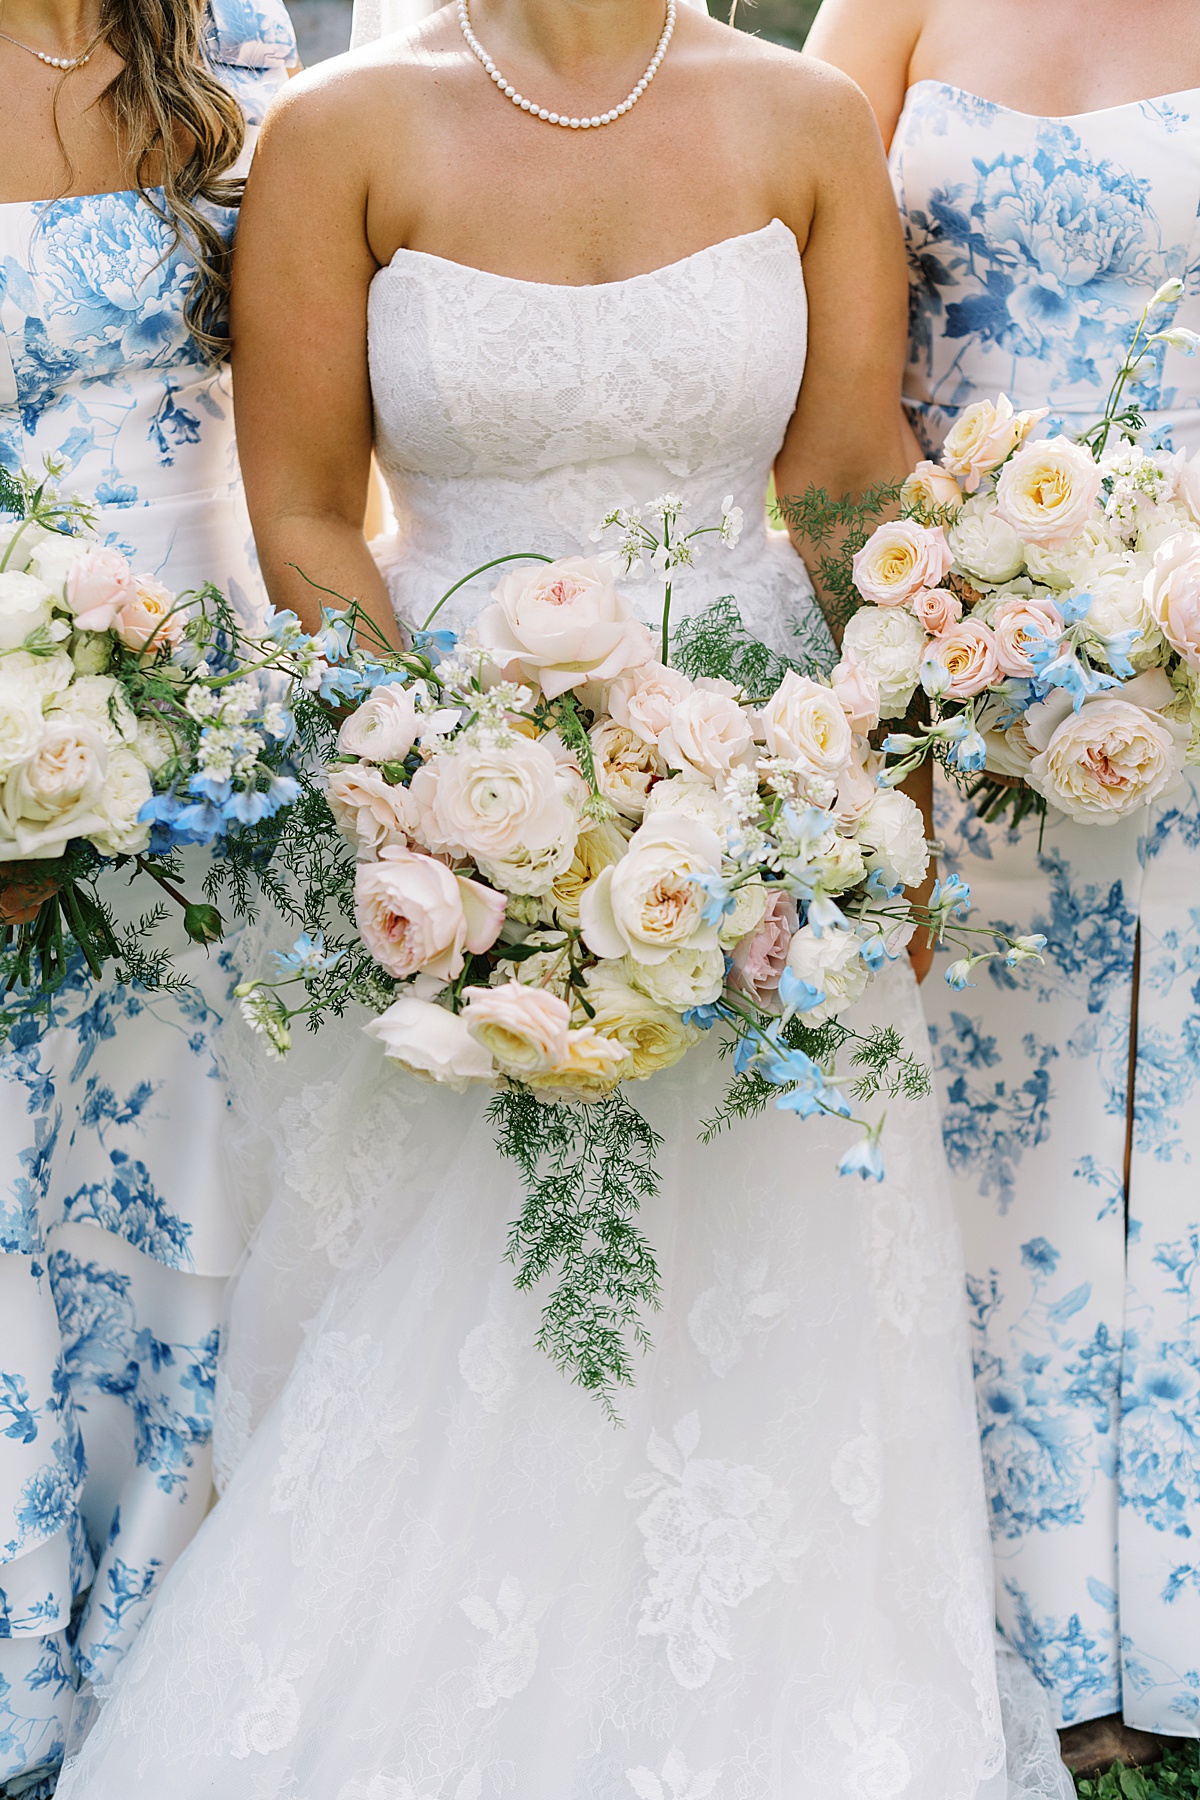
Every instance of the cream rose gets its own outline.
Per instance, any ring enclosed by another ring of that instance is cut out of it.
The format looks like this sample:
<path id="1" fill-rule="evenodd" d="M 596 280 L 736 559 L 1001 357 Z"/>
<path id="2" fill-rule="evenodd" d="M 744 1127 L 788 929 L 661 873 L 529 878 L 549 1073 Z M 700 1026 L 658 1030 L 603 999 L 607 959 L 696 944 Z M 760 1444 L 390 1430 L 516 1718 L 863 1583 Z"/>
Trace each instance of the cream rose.
<path id="1" fill-rule="evenodd" d="M 1061 616 L 1051 602 L 1013 597 L 1004 600 L 997 605 L 992 615 L 992 627 L 996 660 L 999 671 L 1008 677 L 1028 677 L 1033 669 L 1029 651 L 1057 641 L 1063 628 Z"/>
<path id="2" fill-rule="evenodd" d="M 940 465 L 928 460 L 922 460 L 901 486 L 901 504 L 907 513 L 922 513 L 928 517 L 938 517 L 959 512 L 963 503 L 963 494 L 955 477 Z"/>
<path id="3" fill-rule="evenodd" d="M 136 581 L 129 563 L 121 553 L 108 547 L 86 549 L 71 562 L 64 583 L 65 604 L 75 616 L 75 624 L 78 630 L 103 632 L 111 630 L 124 606 L 136 598 Z"/>
<path id="4" fill-rule="evenodd" d="M 607 710 L 616 723 L 635 733 L 647 743 L 657 745 L 659 738 L 668 725 L 672 708 L 690 693 L 693 685 L 687 677 L 659 662 L 650 661 L 616 680 L 608 689 Z"/>
<path id="5" fill-rule="evenodd" d="M 660 1004 L 680 1013 L 716 1001 L 725 985 L 725 958 L 720 946 L 704 948 L 693 945 L 684 945 L 670 953 L 665 959 L 652 965 L 629 964 L 629 975 L 632 982 Z"/>
<path id="6" fill-rule="evenodd" d="M 7 775 L 11 770 L 24 763 L 35 751 L 40 743 L 44 729 L 41 699 L 38 693 L 9 676 L 6 669 L 7 658 L 0 662 L 0 728 L 0 776 Z"/>
<path id="7" fill-rule="evenodd" d="M 622 1046 L 629 1059 L 625 1071 L 626 1079 L 645 1079 L 679 1061 L 700 1036 L 700 1029 L 683 1024 L 681 1015 L 633 987 L 619 969 L 608 963 L 588 972 L 584 989 L 595 1014 L 591 1022 L 598 1032 Z"/>
<path id="8" fill-rule="evenodd" d="M 54 709 L 48 716 L 55 720 L 68 720 L 88 725 L 98 734 L 109 748 L 135 744 L 138 733 L 138 722 L 121 686 L 114 678 L 102 675 L 79 676 L 57 699 Z"/>
<path id="9" fill-rule="evenodd" d="M 617 863 L 625 852 L 628 840 L 620 828 L 611 820 L 592 825 L 577 836 L 570 865 L 555 877 L 549 892 L 548 899 L 557 920 L 564 926 L 578 926 L 581 898 L 603 869 Z"/>
<path id="10" fill-rule="evenodd" d="M 986 755 L 986 767 L 988 771 L 1021 780 L 1027 780 L 1034 753 L 1026 735 L 1023 722 L 1019 720 L 1003 732 L 993 730 L 983 733 Z"/>
<path id="11" fill-rule="evenodd" d="M 753 763 L 753 729 L 748 715 L 738 703 L 732 684 L 702 679 L 672 708 L 669 722 L 659 739 L 659 753 L 670 767 L 719 786 L 733 769 Z"/>
<path id="12" fill-rule="evenodd" d="M 1062 436 L 1029 445 L 1017 452 L 1001 473 L 996 490 L 997 511 L 1025 542 L 1051 547 L 1064 546 L 1080 529 L 1092 514 L 1101 490 L 1103 475 L 1089 449 Z"/>
<path id="13" fill-rule="evenodd" d="M 461 1016 L 427 1001 L 406 994 L 362 1030 L 382 1043 L 386 1057 L 402 1064 L 412 1073 L 463 1092 L 471 1083 L 494 1080 L 495 1070 L 489 1053 L 470 1033 Z"/>
<path id="14" fill-rule="evenodd" d="M 146 766 L 133 750 L 118 746 L 110 751 L 105 785 L 96 806 L 105 821 L 104 827 L 89 834 L 97 848 L 109 855 L 139 855 L 149 846 L 151 826 L 138 822 L 141 809 L 152 798 L 153 788 Z"/>
<path id="15" fill-rule="evenodd" d="M 590 734 L 597 781 L 601 794 L 625 817 L 635 821 L 641 818 L 649 790 L 653 782 L 665 773 L 665 766 L 653 743 L 632 729 L 606 717 L 593 727 Z"/>
<path id="16" fill-rule="evenodd" d="M 50 622 L 51 593 L 47 585 L 32 574 L 7 571 L 0 574 L 0 650 L 16 650 L 36 631 Z"/>
<path id="17" fill-rule="evenodd" d="M 1174 790 L 1180 781 L 1188 733 L 1186 727 L 1124 699 L 1101 696 L 1087 700 L 1076 714 L 1071 708 L 1046 738 L 1046 731 L 1058 709 L 1046 703 L 1027 714 L 1026 730 L 1037 752 L 1030 766 L 1028 780 L 1045 799 L 1074 820 L 1107 826 Z"/>
<path id="18" fill-rule="evenodd" d="M 853 734 L 865 737 L 878 726 L 880 717 L 880 693 L 879 682 L 858 656 L 851 652 L 844 654 L 831 673 L 830 684 Z"/>
<path id="19" fill-rule="evenodd" d="M 368 764 L 350 764 L 330 769 L 326 778 L 326 794 L 336 826 L 364 858 L 374 857 L 385 844 L 410 842 L 418 837 L 419 812 L 408 787 L 388 783 L 379 769 Z"/>
<path id="20" fill-rule="evenodd" d="M 979 694 L 995 680 L 998 673 L 997 651 L 994 635 L 989 627 L 977 620 L 968 618 L 949 628 L 947 632 L 929 642 L 925 662 L 943 672 L 943 678 L 935 687 L 924 677 L 928 690 L 948 699 L 964 699 Z"/>
<path id="21" fill-rule="evenodd" d="M 585 941 L 597 957 L 616 958 L 628 955 L 641 964 L 660 963 L 685 942 L 706 949 L 717 945 L 717 928 L 703 921 L 704 894 L 690 876 L 715 874 L 720 868 L 720 843 L 714 832 L 680 815 L 660 814 L 643 824 L 634 834 L 620 863 L 604 869 L 580 900 L 580 919 Z"/>
<path id="22" fill-rule="evenodd" d="M 949 530 L 948 539 L 957 566 L 971 579 L 990 584 L 1002 583 L 1017 576 L 1025 563 L 1026 547 L 1018 533 L 986 503 L 975 502 L 966 507 Z"/>
<path id="23" fill-rule="evenodd" d="M 567 768 L 560 779 L 560 766 L 546 743 L 515 735 L 502 748 L 466 741 L 455 744 L 440 752 L 413 776 L 410 791 L 419 811 L 421 837 L 430 849 L 469 855 L 496 884 L 522 892 L 543 892 L 570 863 L 578 828 L 575 812 L 565 795 L 574 791 L 575 779 Z"/>
<path id="24" fill-rule="evenodd" d="M 377 686 L 369 697 L 341 723 L 338 735 L 338 749 L 343 756 L 355 756 L 373 763 L 403 763 L 417 739 L 419 726 L 415 703 L 411 691 L 397 683 Z"/>
<path id="25" fill-rule="evenodd" d="M 928 640 L 926 632 L 909 610 L 903 608 L 883 609 L 863 606 L 854 614 L 846 626 L 843 641 L 843 657 L 848 651 L 858 657 L 879 685 L 881 720 L 903 717 L 919 682 L 921 663 Z"/>
<path id="26" fill-rule="evenodd" d="M 126 647 L 136 651 L 172 649 L 182 641 L 187 619 L 185 611 L 176 609 L 176 596 L 163 584 L 145 574 L 134 576 L 135 590 L 133 596 L 125 601 L 115 619 L 115 632 Z"/>
<path id="27" fill-rule="evenodd" d="M 865 863 L 868 870 L 879 870 L 889 886 L 917 887 L 928 870 L 929 856 L 924 823 L 919 807 L 905 794 L 895 789 L 880 789 L 862 817 L 858 829 L 858 845 L 865 853 Z"/>
<path id="28" fill-rule="evenodd" d="M 471 1035 L 503 1072 L 521 1081 L 560 1067 L 567 1061 L 570 1014 L 566 1002 L 555 994 L 513 980 L 494 987 L 465 989 L 462 1017 Z"/>
<path id="29" fill-rule="evenodd" d="M 976 490 L 982 477 L 1002 463 L 1024 440 L 1037 422 L 1046 415 L 1046 410 L 1016 412 L 1008 398 L 1002 394 L 995 403 L 983 399 L 966 407 L 951 428 L 943 445 L 942 460 L 944 470 L 957 477 L 968 494 Z"/>
<path id="30" fill-rule="evenodd" d="M 616 588 L 612 567 L 601 560 L 574 557 L 530 570 L 509 571 L 493 592 L 493 604 L 480 613 L 476 628 L 479 643 L 510 678 L 537 683 L 548 699 L 587 682 L 612 680 L 653 659 L 653 640 Z"/>
<path id="31" fill-rule="evenodd" d="M 598 1032 L 592 1024 L 569 1030 L 565 1060 L 547 1074 L 534 1079 L 534 1091 L 541 1101 L 596 1102 L 611 1092 L 618 1085 L 629 1065 L 629 1055 L 622 1045 Z"/>
<path id="32" fill-rule="evenodd" d="M 1144 584 L 1144 598 L 1151 615 L 1168 643 L 1191 667 L 1200 668 L 1200 532 L 1185 532 L 1179 534 L 1158 550 Z"/>
<path id="33" fill-rule="evenodd" d="M 760 714 L 763 737 L 770 755 L 795 763 L 808 775 L 825 777 L 835 782 L 850 760 L 853 748 L 853 733 L 843 705 L 834 690 L 790 669 Z M 853 659 L 860 677 L 874 681 L 860 658 Z"/>
<path id="34" fill-rule="evenodd" d="M 385 845 L 377 862 L 359 864 L 355 879 L 355 915 L 363 940 L 372 957 L 393 977 L 401 980 L 421 971 L 443 982 L 455 979 L 464 968 L 464 953 L 481 954 L 495 942 L 505 918 L 505 897 L 466 877 L 455 875 L 438 860 L 397 845 Z"/>
<path id="35" fill-rule="evenodd" d="M 823 993 L 823 999 L 800 1016 L 814 1025 L 839 1014 L 861 997 L 869 976 L 868 966 L 859 953 L 862 940 L 852 931 L 825 931 L 819 938 L 811 926 L 805 925 L 791 937 L 785 965 L 798 977 Z"/>
<path id="36" fill-rule="evenodd" d="M 953 558 L 944 532 L 940 526 L 924 526 L 912 520 L 886 522 L 877 528 L 867 542 L 853 557 L 852 568 L 855 585 L 865 600 L 882 608 L 903 607 L 920 589 L 936 587 L 950 570 Z"/>
<path id="37" fill-rule="evenodd" d="M 102 737 L 87 724 L 48 718 L 37 750 L 5 778 L 0 800 L 4 829 L 10 843 L 3 846 L 5 856 L 48 856 L 58 854 L 67 841 L 106 826 L 97 806 L 103 793 L 108 769 L 108 749 Z"/>
<path id="38" fill-rule="evenodd" d="M 929 634 L 935 636 L 941 635 L 962 618 L 962 603 L 954 593 L 944 588 L 923 590 L 913 598 L 912 608 L 914 615 Z"/>
<path id="39" fill-rule="evenodd" d="M 674 814 L 694 821 L 714 831 L 722 842 L 727 828 L 726 805 L 720 796 L 712 787 L 676 774 L 654 785 L 649 792 L 643 818 L 643 824 L 663 814 Z"/>
<path id="40" fill-rule="evenodd" d="M 25 693 L 37 696 L 40 701 L 53 700 L 69 686 L 76 674 L 75 666 L 68 652 L 60 647 L 46 653 L 32 653 L 21 650 L 14 650 L 0 657 L 0 684 L 18 685 Z"/>

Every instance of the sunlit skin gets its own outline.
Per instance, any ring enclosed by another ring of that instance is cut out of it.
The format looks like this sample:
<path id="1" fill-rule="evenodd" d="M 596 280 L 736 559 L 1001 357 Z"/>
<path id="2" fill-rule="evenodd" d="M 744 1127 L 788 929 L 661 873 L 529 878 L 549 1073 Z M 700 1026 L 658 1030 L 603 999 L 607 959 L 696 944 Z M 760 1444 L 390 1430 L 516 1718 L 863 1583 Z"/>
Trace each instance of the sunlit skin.
<path id="1" fill-rule="evenodd" d="M 96 101 L 121 69 L 120 59 L 105 45 L 99 46 L 85 67 L 66 72 L 49 67 L 17 45 L 0 38 L 0 203 L 114 191 L 129 187 L 113 125 Z M 23 44 L 59 58 L 85 53 L 100 24 L 100 0 L 4 0 L 0 7 L 0 30 Z M 55 97 L 61 144 L 55 129 Z"/>

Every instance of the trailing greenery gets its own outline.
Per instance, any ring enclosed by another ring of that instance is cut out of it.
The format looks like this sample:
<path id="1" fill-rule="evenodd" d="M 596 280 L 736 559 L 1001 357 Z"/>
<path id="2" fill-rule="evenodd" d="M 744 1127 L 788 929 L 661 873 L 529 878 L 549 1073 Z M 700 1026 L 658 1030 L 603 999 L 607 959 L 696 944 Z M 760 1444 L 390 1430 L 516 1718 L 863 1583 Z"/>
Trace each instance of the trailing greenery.
<path id="1" fill-rule="evenodd" d="M 527 1291 L 548 1280 L 552 1287 L 542 1312 L 537 1344 L 562 1371 L 600 1399 L 615 1420 L 614 1390 L 633 1381 L 632 1346 L 644 1351 L 651 1345 L 643 1317 L 660 1305 L 660 1278 L 654 1252 L 636 1222 L 640 1203 L 656 1194 L 660 1183 L 654 1159 L 662 1141 L 620 1089 L 592 1105 L 544 1104 L 523 1088 L 498 1092 L 487 1109 L 499 1150 L 519 1168 L 526 1193 L 521 1213 L 509 1230 L 507 1257 L 516 1267 L 516 1287 Z"/>
<path id="2" fill-rule="evenodd" d="M 878 484 L 856 498 L 844 494 L 832 499 L 826 490 L 810 486 L 797 496 L 777 496 L 776 511 L 785 524 L 810 544 L 816 553 L 816 565 L 812 571 L 825 620 L 839 643 L 846 625 L 860 605 L 851 570 L 854 555 L 863 547 L 879 522 L 900 505 L 901 484 Z"/>
<path id="3" fill-rule="evenodd" d="M 716 601 L 698 615 L 677 622 L 674 635 L 673 666 L 691 680 L 724 678 L 754 697 L 765 699 L 774 693 L 790 669 L 809 676 L 817 673 L 817 664 L 811 659 L 794 660 L 772 650 L 748 633 L 735 600 L 729 596 Z"/>

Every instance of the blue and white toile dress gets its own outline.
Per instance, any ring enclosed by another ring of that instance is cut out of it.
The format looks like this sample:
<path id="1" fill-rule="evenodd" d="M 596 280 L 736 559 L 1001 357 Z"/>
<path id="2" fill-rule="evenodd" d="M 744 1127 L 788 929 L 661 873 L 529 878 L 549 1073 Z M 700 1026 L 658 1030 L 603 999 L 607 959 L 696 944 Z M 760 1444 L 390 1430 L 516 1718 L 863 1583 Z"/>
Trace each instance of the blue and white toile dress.
<path id="1" fill-rule="evenodd" d="M 224 1108 L 211 1042 L 229 979 L 218 959 L 193 950 L 180 959 L 200 989 L 181 1001 L 90 980 L 85 971 L 55 1001 L 50 1027 L 19 1024 L 0 1048 L 0 1784 L 58 1764 L 78 1682 L 106 1680 L 144 1617 L 159 1580 L 199 1524 L 210 1499 L 210 1410 L 222 1289 L 243 1245 L 224 1195 L 219 1162 Z M 211 578 L 251 612 L 263 604 L 236 460 L 229 375 L 197 350 L 182 321 L 192 264 L 135 191 L 47 202 L 0 204 L 0 465 L 38 467 L 49 454 L 65 463 L 64 489 L 99 500 L 101 531 L 177 591 Z M 282 0 L 211 0 L 210 48 L 214 66 L 257 124 L 296 51 Z"/>
<path id="2" fill-rule="evenodd" d="M 1048 934 L 1052 946 L 1045 966 L 992 971 L 961 995 L 932 979 L 925 991 L 967 1257 L 979 1400 L 1003 1628 L 1058 1700 L 1064 1724 L 1122 1710 L 1132 1726 L 1200 1738 L 1200 877 L 1200 787 L 1192 770 L 1184 789 L 1141 820 L 1088 830 L 1051 813 L 1041 845 L 1035 822 L 1015 835 L 984 826 L 948 785 L 940 793 L 938 827 L 948 863 L 970 881 L 978 917 Z M 907 398 L 917 434 L 934 450 L 963 405 L 1004 390 L 1018 407 L 1051 406 L 1051 424 L 1071 432 L 1095 420 L 1144 302 L 1171 275 L 1187 284 L 1174 321 L 1200 327 L 1200 89 L 1068 118 L 1026 116 L 937 81 L 912 87 L 892 147 L 893 172 L 907 237 L 911 296 Z M 1171 351 L 1139 391 L 1150 429 L 1191 454 L 1200 449 L 1200 368 Z M 1134 1140 L 1128 1210 L 1124 1185 L 1130 1006 L 1139 919 L 1141 963 Z"/>

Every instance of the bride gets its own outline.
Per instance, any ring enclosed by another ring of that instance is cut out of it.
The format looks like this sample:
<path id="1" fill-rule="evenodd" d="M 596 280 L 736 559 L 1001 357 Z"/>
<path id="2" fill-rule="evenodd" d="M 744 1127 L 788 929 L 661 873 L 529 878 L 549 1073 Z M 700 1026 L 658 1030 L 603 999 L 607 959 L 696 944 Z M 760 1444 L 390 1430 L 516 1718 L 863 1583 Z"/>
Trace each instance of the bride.
<path id="1" fill-rule="evenodd" d="M 1005 1773 L 987 1544 L 955 1238 L 931 1105 L 893 1107 L 884 1182 L 852 1187 L 833 1174 L 848 1128 L 771 1111 L 701 1152 L 695 1132 L 724 1083 L 705 1051 L 649 1082 L 638 1102 L 664 1139 L 662 1189 L 644 1217 L 662 1264 L 664 1303 L 619 1428 L 533 1349 L 539 1301 L 515 1292 L 502 1252 L 518 1196 L 475 1097 L 421 1088 L 379 1064 L 353 1024 L 323 1036 L 274 1080 L 245 1073 L 239 1099 L 273 1135 L 247 1180 L 271 1202 L 238 1290 L 223 1389 L 227 1490 L 163 1597 L 59 1793 L 74 1800 L 794 1800 L 800 1795 L 946 1800 L 1071 1791 L 1028 1696 L 1017 1709 Z M 755 633 L 801 656 L 830 651 L 800 555 L 764 522 L 766 487 L 856 489 L 904 471 L 897 426 L 905 276 L 881 147 L 859 91 L 833 72 L 657 0 L 465 0 L 419 26 L 295 81 L 268 122 L 241 218 L 235 323 L 240 446 L 263 565 L 276 603 L 315 618 L 305 572 L 392 622 L 419 623 L 453 579 L 504 551 L 578 552 L 607 510 L 676 491 L 700 523 L 732 493 L 750 523 L 739 552 L 714 551 L 677 591 L 684 609 L 733 591 Z M 376 564 L 360 531 L 372 443 L 388 481 L 400 529 Z M 925 1043 L 912 972 L 897 966 L 859 1010 Z M 468 626 L 487 584 L 460 591 L 446 624 Z"/>

